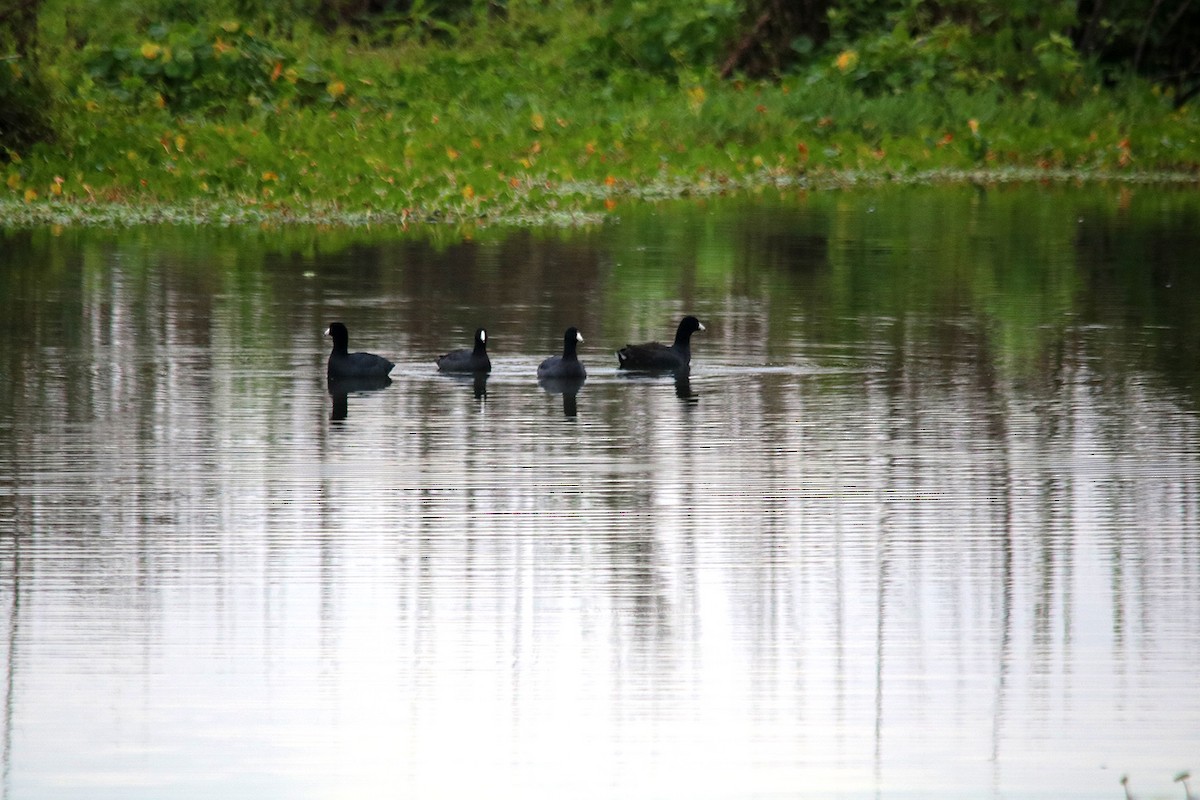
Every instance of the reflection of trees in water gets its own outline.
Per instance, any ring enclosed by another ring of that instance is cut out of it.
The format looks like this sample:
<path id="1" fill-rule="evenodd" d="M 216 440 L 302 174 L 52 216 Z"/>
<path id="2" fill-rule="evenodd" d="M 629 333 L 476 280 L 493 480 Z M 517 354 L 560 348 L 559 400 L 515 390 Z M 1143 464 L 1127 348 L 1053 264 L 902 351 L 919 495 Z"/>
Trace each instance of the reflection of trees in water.
<path id="1" fill-rule="evenodd" d="M 6 538 L 6 551 L 0 559 L 0 563 L 6 568 L 0 576 L 0 581 L 8 590 L 9 604 L 6 610 L 3 700 L 3 718 L 0 722 L 0 798 L 11 797 L 11 772 L 17 673 L 18 646 L 21 624 L 22 581 L 21 542 L 19 533 Z M 14 519 L 19 511 L 18 504 L 14 503 L 14 507 L 5 511 L 12 511 Z"/>
<path id="2" fill-rule="evenodd" d="M 396 608 L 381 636 L 412 655 L 398 679 L 456 653 L 498 664 L 513 698 L 536 693 L 534 664 L 580 646 L 615 698 L 700 695 L 715 655 L 734 661 L 760 716 L 804 723 L 829 702 L 842 737 L 865 720 L 874 724 L 876 770 L 886 772 L 904 721 L 900 676 L 948 671 L 958 679 L 947 703 L 987 706 L 994 764 L 1032 716 L 1048 714 L 1100 615 L 1109 630 L 1120 691 L 1135 697 L 1138 670 L 1197 639 L 1199 546 L 1193 530 L 1200 504 L 1186 342 L 1189 302 L 1164 284 L 1186 288 L 1189 276 L 1163 255 L 1143 295 L 1121 302 L 1140 284 L 1119 244 L 1097 244 L 1089 228 L 1068 241 L 1123 265 L 1078 276 L 1058 263 L 989 270 L 938 251 L 927 274 L 896 232 L 874 232 L 864 245 L 882 274 L 860 268 L 846 226 L 895 223 L 896 215 L 827 211 L 789 240 L 786 225 L 765 226 L 771 239 L 756 249 L 747 223 L 726 294 L 703 263 L 675 265 L 669 278 L 713 317 L 689 382 L 591 380 L 577 419 L 568 425 L 533 382 L 502 373 L 484 388 L 437 378 L 431 358 L 449 325 L 469 326 L 493 302 L 512 327 L 496 331 L 501 363 L 540 353 L 573 297 L 588 297 L 589 329 L 626 331 L 663 311 L 653 260 L 671 252 L 670 231 L 638 255 L 646 275 L 605 253 L 616 234 L 590 234 L 568 243 L 522 234 L 503 244 L 367 246 L 261 258 L 202 235 L 219 264 L 155 264 L 154 250 L 100 237 L 54 271 L 0 270 L 0 304 L 21 333 L 1 355 L 0 417 L 12 432 L 0 453 L 2 488 L 20 487 L 22 510 L 8 515 L 0 498 L 0 535 L 37 548 L 12 565 L 27 599 L 46 586 L 65 586 L 78 607 L 127 612 L 98 622 L 98 635 L 151 647 L 169 590 L 191 580 L 214 606 L 233 608 L 229 579 L 260 581 L 266 598 L 246 626 L 284 639 L 288 581 L 317 586 L 318 649 L 334 677 L 363 582 Z M 340 394 L 322 392 L 327 310 L 354 306 L 377 341 L 421 364 L 360 406 L 349 391 L 347 425 L 329 426 L 326 411 Z M 1030 311 L 1015 303 L 1044 266 L 1053 291 Z M 9 688 L 20 636 L 15 590 L 9 629 Z M 696 228 L 688 252 L 712 258 L 711 234 Z M 629 279 L 628 306 L 606 300 L 608 288 Z"/>
<path id="3" fill-rule="evenodd" d="M 1160 374 L 1195 407 L 1200 406 L 1200 278 L 1195 267 L 1195 255 L 1200 248 L 1200 213 L 1165 214 L 1124 188 L 1121 195 L 1126 205 L 1116 223 L 1101 209 L 1080 218 L 1073 243 L 1074 255 L 1089 284 L 1080 320 L 1093 344 L 1111 352 L 1119 361 L 1103 357 L 1093 367 L 1106 372 L 1112 365 L 1117 378 L 1131 368 Z M 1131 338 L 1142 346 L 1129 348 Z"/>

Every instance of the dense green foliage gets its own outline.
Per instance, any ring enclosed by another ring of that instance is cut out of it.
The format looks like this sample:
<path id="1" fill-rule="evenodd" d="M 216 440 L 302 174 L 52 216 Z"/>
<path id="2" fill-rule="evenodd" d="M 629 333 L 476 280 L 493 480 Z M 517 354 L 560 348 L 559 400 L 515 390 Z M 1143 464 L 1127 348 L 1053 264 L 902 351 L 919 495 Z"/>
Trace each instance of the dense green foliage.
<path id="1" fill-rule="evenodd" d="M 140 207 L 189 206 L 202 216 L 250 207 L 279 216 L 366 214 L 394 218 L 512 218 L 527 215 L 604 213 L 629 195 L 652 197 L 767 183 L 817 184 L 868 175 L 905 180 L 947 170 L 1067 170 L 1080 174 L 1134 174 L 1166 170 L 1195 174 L 1200 160 L 1200 112 L 1180 100 L 1182 82 L 1149 83 L 1100 54 L 1136 33 L 1148 37 L 1154 26 L 1125 9 L 1124 28 L 1107 21 L 1084 53 L 1076 43 L 1093 21 L 1072 5 L 972 0 L 940 5 L 916 0 L 783 3 L 779 0 L 702 0 L 664 5 L 643 0 L 492 2 L 477 0 L 223 0 L 202 8 L 179 0 L 42 0 L 34 33 L 9 24 L 4 45 L 14 52 L 0 66 L 4 119 L 0 119 L 0 195 L 11 203 L 89 208 L 113 202 Z M 1188 26 L 1161 14 L 1163 37 Z"/>

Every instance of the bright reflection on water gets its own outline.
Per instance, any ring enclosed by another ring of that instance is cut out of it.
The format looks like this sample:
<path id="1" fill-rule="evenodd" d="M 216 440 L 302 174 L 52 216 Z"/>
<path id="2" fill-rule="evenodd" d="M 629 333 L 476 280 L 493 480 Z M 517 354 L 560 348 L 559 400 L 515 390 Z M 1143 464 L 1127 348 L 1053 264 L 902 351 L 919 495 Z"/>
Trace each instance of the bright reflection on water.
<path id="1" fill-rule="evenodd" d="M 3 796 L 12 798 L 733 797 L 1122 797 L 1121 774 L 1140 797 L 1185 797 L 1175 774 L 1200 767 L 1200 648 L 1199 201 L 1187 192 L 1107 188 L 910 190 L 631 209 L 601 231 L 500 236 L 438 247 L 391 232 L 177 230 L 9 232 L 0 251 L 0 584 L 3 588 Z M 618 374 L 613 350 L 630 340 L 667 337 L 684 312 L 703 319 L 690 381 Z M 350 325 L 351 345 L 398 361 L 390 387 L 331 398 L 324 383 L 325 324 L 338 317 Z M 575 397 L 543 391 L 532 375 L 574 323 L 590 377 Z M 483 383 L 437 375 L 431 360 L 485 324 L 496 371 Z"/>

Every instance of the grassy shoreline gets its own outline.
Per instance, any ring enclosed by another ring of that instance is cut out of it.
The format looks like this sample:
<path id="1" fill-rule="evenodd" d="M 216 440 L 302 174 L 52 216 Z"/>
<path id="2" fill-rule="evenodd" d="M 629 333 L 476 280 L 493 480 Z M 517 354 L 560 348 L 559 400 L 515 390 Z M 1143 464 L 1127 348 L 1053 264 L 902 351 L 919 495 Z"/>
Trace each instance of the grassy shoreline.
<path id="1" fill-rule="evenodd" d="M 399 225 L 418 223 L 560 225 L 595 224 L 627 203 L 740 191 L 815 191 L 883 183 L 1063 181 L 1200 182 L 1200 110 L 1194 103 L 1175 109 L 1167 92 L 1135 78 L 1109 85 L 1073 61 L 1012 86 L 997 78 L 947 76 L 884 92 L 869 88 L 880 73 L 852 48 L 774 80 L 719 79 L 711 68 L 655 73 L 602 61 L 596 43 L 604 32 L 579 8 L 563 18 L 536 15 L 464 31 L 451 47 L 428 42 L 365 49 L 333 35 L 273 40 L 234 20 L 114 35 L 105 43 L 51 50 L 44 75 L 54 110 L 54 135 L 21 151 L 0 146 L 0 226 L 169 223 Z"/>

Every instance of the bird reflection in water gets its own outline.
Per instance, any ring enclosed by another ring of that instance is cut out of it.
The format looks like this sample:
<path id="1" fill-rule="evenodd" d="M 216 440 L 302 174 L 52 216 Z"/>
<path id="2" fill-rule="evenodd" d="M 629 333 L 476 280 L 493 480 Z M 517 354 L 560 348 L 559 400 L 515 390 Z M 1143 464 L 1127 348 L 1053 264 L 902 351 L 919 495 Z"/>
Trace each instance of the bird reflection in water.
<path id="1" fill-rule="evenodd" d="M 676 396 L 689 409 L 699 403 L 699 394 L 693 390 L 690 380 L 690 368 L 684 367 L 673 371 L 667 370 L 628 372 L 619 373 L 619 375 L 632 381 L 640 382 L 645 381 L 657 384 L 668 375 L 672 376 Z"/>
<path id="2" fill-rule="evenodd" d="M 465 385 L 469 383 L 472 387 L 474 398 L 481 401 L 486 399 L 489 373 L 483 372 L 468 373 L 464 372 L 460 373 L 440 372 L 439 376 L 446 380 Z"/>
<path id="3" fill-rule="evenodd" d="M 353 393 L 376 391 L 391 385 L 392 380 L 386 376 L 369 377 L 331 378 L 327 380 L 327 387 L 332 403 L 330 420 L 335 421 L 345 420 L 348 415 L 348 396 Z"/>
<path id="4" fill-rule="evenodd" d="M 675 373 L 674 382 L 676 396 L 688 407 L 698 404 L 699 398 L 699 394 L 692 389 L 688 370 L 684 369 Z"/>
<path id="5" fill-rule="evenodd" d="M 563 413 L 565 418 L 575 418 L 577 414 L 577 396 L 587 378 L 543 378 L 538 383 L 547 394 L 561 394 L 563 402 Z"/>

